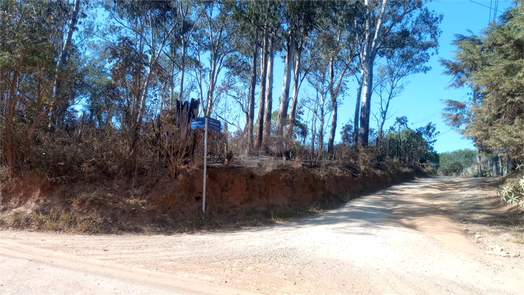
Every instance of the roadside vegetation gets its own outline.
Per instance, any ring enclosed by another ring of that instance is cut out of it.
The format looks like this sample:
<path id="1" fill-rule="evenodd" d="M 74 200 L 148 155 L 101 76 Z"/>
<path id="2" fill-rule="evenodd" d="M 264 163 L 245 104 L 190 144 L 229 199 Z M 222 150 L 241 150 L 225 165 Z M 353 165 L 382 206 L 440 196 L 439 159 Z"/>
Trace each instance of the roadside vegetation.
<path id="1" fill-rule="evenodd" d="M 0 211 L 20 209 L 31 198 L 27 191 L 36 191 L 48 197 L 28 212 L 13 213 L 11 221 L 24 225 L 28 216 L 43 228 L 84 228 L 113 227 L 120 214 L 136 217 L 161 212 L 155 224 L 168 224 L 175 212 L 188 220 L 199 219 L 197 202 L 202 202 L 202 191 L 195 186 L 202 181 L 204 131 L 191 129 L 191 118 L 212 117 L 222 121 L 222 132 L 210 131 L 208 161 L 213 168 L 239 170 L 245 166 L 257 173 L 242 176 L 254 178 L 269 171 L 269 165 L 278 160 L 283 172 L 290 167 L 313 170 L 321 180 L 339 174 L 349 178 L 371 180 L 373 175 L 385 177 L 400 171 L 436 171 L 439 159 L 433 147 L 439 133 L 433 123 L 410 128 L 406 116 L 397 117 L 393 126 L 387 129 L 384 122 L 391 117 L 390 106 L 402 91 L 410 76 L 428 71 L 427 62 L 437 50 L 442 17 L 426 7 L 427 1 L 178 1 L 26 1 L 4 0 L 0 2 L 0 154 L 1 190 Z M 499 41 L 489 39 L 489 34 L 506 33 L 511 52 L 511 73 L 497 73 L 497 78 L 511 80 L 495 89 L 473 71 L 480 67 L 465 68 L 467 57 L 445 62 L 459 85 L 477 89 L 471 103 L 448 110 L 450 121 L 468 137 L 473 138 L 478 148 L 511 155 L 517 161 L 523 161 L 517 144 L 522 134 L 519 116 L 522 112 L 520 80 L 513 79 L 521 70 L 517 35 L 521 16 L 510 10 L 500 23 L 486 31 L 485 39 L 470 38 L 475 46 L 499 46 Z M 342 126 L 337 126 L 338 108 L 343 103 L 355 103 L 357 112 Z M 488 119 L 497 124 L 493 134 L 480 132 Z M 274 72 L 274 64 L 281 57 L 284 63 L 284 73 Z M 191 208 L 185 217 L 177 202 L 186 202 Z M 371 97 L 380 105 L 378 114 L 371 113 Z M 282 87 L 282 97 L 273 97 L 273 87 Z M 306 96 L 301 90 L 306 84 L 314 91 Z M 495 54 L 490 56 L 484 63 L 500 61 Z M 105 215 L 87 215 L 107 208 Z M 377 128 L 370 127 L 371 118 L 375 119 Z M 483 108 L 484 102 L 498 108 Z M 341 134 L 341 142 L 334 141 L 337 134 Z M 502 116 L 505 107 L 512 112 Z M 27 192 L 16 191 L 25 185 Z M 353 89 L 350 79 L 358 81 Z"/>
<path id="2" fill-rule="evenodd" d="M 358 162 L 359 152 L 372 157 L 375 162 L 395 158 L 403 165 L 413 166 L 426 163 L 436 132 L 433 124 L 414 129 L 407 128 L 407 117 L 400 117 L 392 130 L 383 130 L 391 102 L 402 90 L 407 76 L 428 71 L 426 63 L 436 51 L 441 17 L 425 7 L 426 1 L 275 1 L 115 1 L 21 1 L 5 0 L 0 3 L 2 20 L 0 53 L 1 121 L 1 160 L 3 172 L 16 177 L 29 170 L 40 173 L 52 182 L 93 181 L 129 178 L 138 183 L 144 175 L 164 173 L 177 178 L 183 165 L 201 165 L 203 132 L 191 130 L 189 122 L 196 117 L 211 116 L 223 122 L 222 134 L 212 133 L 210 156 L 219 163 L 237 157 L 263 154 L 293 160 L 297 158 L 310 161 L 335 160 Z M 337 123 L 337 108 L 350 94 L 356 94 L 357 113 L 341 130 Z M 376 116 L 378 129 L 370 129 L 372 83 L 380 97 L 381 111 Z M 286 70 L 277 78 L 272 65 L 282 55 Z M 307 83 L 315 91 L 313 98 L 300 94 L 300 86 Z M 350 89 L 348 81 L 355 76 L 360 82 L 357 89 Z M 283 97 L 273 97 L 272 88 L 282 86 Z M 334 136 L 342 131 L 344 140 L 337 146 Z"/>
<path id="3" fill-rule="evenodd" d="M 522 78 L 524 74 L 524 48 L 522 44 L 522 36 L 524 32 L 524 15 L 522 9 L 522 1 L 517 0 L 514 7 L 509 8 L 500 18 L 492 23 L 479 35 L 457 35 L 454 44 L 458 47 L 453 60 L 441 60 L 442 64 L 446 67 L 446 73 L 452 77 L 451 87 L 466 87 L 470 89 L 471 96 L 465 101 L 445 100 L 446 106 L 444 114 L 448 124 L 473 141 L 477 150 L 477 155 L 486 154 L 492 154 L 507 159 L 512 158 L 513 168 L 520 167 L 524 159 L 524 82 Z M 500 188 L 502 198 L 509 203 L 523 206 L 521 181 L 523 171 L 519 168 L 517 180 L 513 183 Z M 478 175 L 482 175 L 482 171 L 478 171 Z"/>

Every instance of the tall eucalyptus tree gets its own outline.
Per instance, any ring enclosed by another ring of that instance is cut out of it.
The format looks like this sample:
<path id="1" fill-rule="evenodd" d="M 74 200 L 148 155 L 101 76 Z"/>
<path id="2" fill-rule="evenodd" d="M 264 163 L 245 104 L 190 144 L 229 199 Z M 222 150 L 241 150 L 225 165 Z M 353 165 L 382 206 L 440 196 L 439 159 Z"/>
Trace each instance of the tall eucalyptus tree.
<path id="1" fill-rule="evenodd" d="M 363 30 L 359 32 L 360 48 L 359 52 L 360 56 L 362 86 L 361 90 L 360 127 L 359 143 L 364 146 L 368 145 L 369 125 L 373 84 L 373 72 L 377 56 L 384 54 L 384 51 L 397 50 L 404 47 L 413 42 L 421 46 L 417 49 L 423 51 L 430 51 L 437 48 L 437 42 L 440 32 L 438 26 L 441 22 L 442 16 L 437 15 L 424 6 L 425 0 L 401 0 L 397 1 L 389 0 L 364 0 Z"/>
<path id="2" fill-rule="evenodd" d="M 282 8 L 281 8 L 283 31 L 281 35 L 284 40 L 285 59 L 284 64 L 285 66 L 283 79 L 282 92 L 279 105 L 279 111 L 276 124 L 276 136 L 284 136 L 293 137 L 293 127 L 298 97 L 298 93 L 303 76 L 301 64 L 301 55 L 304 48 L 304 44 L 314 27 L 317 20 L 318 8 L 323 4 L 318 1 L 308 1 L 288 0 L 282 2 Z M 294 78 L 293 85 L 293 94 L 291 100 L 291 110 L 289 110 L 290 95 L 289 97 L 292 69 Z M 284 129 L 287 124 L 288 130 L 284 133 Z"/>

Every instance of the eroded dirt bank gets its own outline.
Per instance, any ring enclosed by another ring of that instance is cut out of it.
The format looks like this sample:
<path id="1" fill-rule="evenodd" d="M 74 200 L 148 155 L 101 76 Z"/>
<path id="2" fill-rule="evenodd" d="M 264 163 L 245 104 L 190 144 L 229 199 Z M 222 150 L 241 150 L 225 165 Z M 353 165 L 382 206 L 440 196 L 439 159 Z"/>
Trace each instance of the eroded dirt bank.
<path id="1" fill-rule="evenodd" d="M 440 179 L 423 179 L 396 186 L 352 201 L 343 207 L 310 217 L 291 220 L 269 226 L 222 231 L 201 232 L 193 234 L 157 235 L 101 235 L 97 236 L 9 231 L 0 231 L 0 263 L 10 268 L 0 267 L 0 294 L 18 294 L 33 290 L 40 294 L 98 294 L 102 293 L 125 294 L 389 294 L 524 294 L 524 244 L 514 243 L 513 236 L 503 233 L 513 229 L 509 223 L 497 222 L 510 208 L 494 203 L 495 192 L 481 188 L 482 179 L 444 178 Z M 493 254 L 492 246 L 498 246 L 505 249 Z"/>
<path id="2" fill-rule="evenodd" d="M 143 177 L 133 182 L 128 180 L 82 184 L 76 183 L 56 184 L 47 182 L 43 177 L 37 174 L 27 174 L 22 178 L 4 184 L 2 188 L 2 199 L 0 210 L 3 214 L 3 224 L 7 227 L 88 232 L 139 231 L 145 227 L 154 228 L 175 228 L 182 223 L 193 222 L 201 217 L 203 171 L 198 169 L 182 169 L 179 175 L 174 179 L 167 177 Z M 261 169 L 249 169 L 245 167 L 208 168 L 206 204 L 209 219 L 235 216 L 252 211 L 262 211 L 268 208 L 287 209 L 327 200 L 344 195 L 348 196 L 372 187 L 383 187 L 413 178 L 413 171 L 397 169 L 384 166 L 362 170 L 354 165 L 336 165 L 319 168 L 308 168 L 296 163 Z"/>

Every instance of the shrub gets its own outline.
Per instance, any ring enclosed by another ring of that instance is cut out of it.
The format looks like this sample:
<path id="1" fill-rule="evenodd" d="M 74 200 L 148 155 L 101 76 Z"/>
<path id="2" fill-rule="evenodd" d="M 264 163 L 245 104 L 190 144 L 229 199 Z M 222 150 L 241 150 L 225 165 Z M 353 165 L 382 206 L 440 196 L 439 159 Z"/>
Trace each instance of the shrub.
<path id="1" fill-rule="evenodd" d="M 511 183 L 507 185 L 502 187 L 499 191 L 502 201 L 503 201 L 511 205 L 517 205 L 520 207 L 524 208 L 524 174 L 518 180 Z"/>

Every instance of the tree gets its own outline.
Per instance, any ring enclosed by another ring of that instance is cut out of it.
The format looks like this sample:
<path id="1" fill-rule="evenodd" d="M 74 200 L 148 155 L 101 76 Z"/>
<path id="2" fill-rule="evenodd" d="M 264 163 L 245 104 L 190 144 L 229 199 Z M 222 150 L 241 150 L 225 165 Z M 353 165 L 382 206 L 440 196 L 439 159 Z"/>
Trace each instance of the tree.
<path id="1" fill-rule="evenodd" d="M 454 174 L 458 175 L 463 173 L 464 169 L 471 167 L 475 163 L 476 153 L 477 152 L 467 149 L 444 153 L 439 154 L 440 165 L 438 169 L 438 173 L 446 176 Z"/>
<path id="2" fill-rule="evenodd" d="M 501 18 L 501 22 L 492 25 L 483 32 L 482 36 L 457 36 L 455 43 L 458 47 L 454 61 L 443 61 L 448 73 L 454 76 L 454 80 L 470 85 L 473 90 L 473 94 L 469 101 L 465 104 L 448 101 L 449 110 L 456 112 L 445 112 L 450 124 L 462 120 L 464 128 L 460 131 L 467 137 L 472 139 L 481 150 L 521 157 L 524 138 L 524 122 L 522 118 L 524 111 L 524 95 L 522 77 L 524 73 L 524 51 L 521 37 L 524 32 L 524 18 L 520 10 L 523 1 L 517 1 L 517 6 L 508 10 Z"/>
<path id="3" fill-rule="evenodd" d="M 385 57 L 385 64 L 379 65 L 377 70 L 378 74 L 374 88 L 375 93 L 379 96 L 380 100 L 379 107 L 379 113 L 377 117 L 378 127 L 378 133 L 379 143 L 383 135 L 383 127 L 387 118 L 390 105 L 392 99 L 399 96 L 407 84 L 406 77 L 420 72 L 425 73 L 430 70 L 430 67 L 423 65 L 429 61 L 430 56 L 428 53 L 410 45 L 408 45 L 398 50 L 390 51 Z"/>
<path id="4" fill-rule="evenodd" d="M 254 150 L 255 146 L 254 134 L 255 118 L 255 105 L 256 101 L 255 97 L 258 78 L 259 59 L 260 35 L 263 34 L 264 27 L 268 27 L 266 23 L 265 12 L 266 12 L 268 3 L 256 1 L 238 1 L 236 2 L 225 2 L 225 6 L 232 12 L 232 19 L 238 23 L 238 32 L 235 36 L 241 40 L 235 43 L 236 50 L 244 56 L 249 57 L 251 64 L 251 70 L 250 75 L 248 100 L 246 108 L 246 125 L 244 129 L 245 133 L 248 137 L 248 153 Z M 263 119 L 263 114 L 259 108 L 259 113 Z"/>
<path id="5" fill-rule="evenodd" d="M 295 48 L 294 52 L 295 58 L 295 66 L 293 76 L 293 95 L 292 95 L 290 108 L 288 113 L 287 128 L 286 135 L 290 138 L 294 138 L 294 127 L 295 125 L 299 91 L 307 71 L 302 65 L 302 54 L 304 50 L 310 33 L 315 27 L 317 23 L 318 5 L 319 3 L 315 1 L 289 1 L 290 4 L 287 10 L 284 11 L 288 13 L 287 19 L 293 20 L 287 26 L 291 26 L 294 38 L 295 38 L 294 42 Z M 283 116 L 279 113 L 279 117 Z"/>
<path id="6" fill-rule="evenodd" d="M 328 77 L 327 64 L 320 59 L 318 59 L 317 64 L 313 66 L 310 74 L 306 76 L 309 83 L 315 90 L 316 94 L 316 98 L 313 103 L 314 117 L 312 124 L 313 124 L 313 128 L 311 148 L 312 152 L 315 150 L 314 141 L 315 143 L 315 135 L 317 138 L 317 153 L 323 152 L 324 146 L 325 124 L 327 112 L 326 107 L 326 103 L 329 90 L 328 87 Z M 317 132 L 316 120 L 319 119 L 319 126 Z"/>
<path id="7" fill-rule="evenodd" d="M 34 143 L 34 135 L 41 122 L 47 117 L 51 104 L 52 87 L 56 70 L 56 59 L 59 55 L 57 48 L 62 44 L 63 28 L 67 18 L 65 17 L 68 7 L 61 2 L 25 1 L 1 1 L 0 6 L 1 10 L 0 37 L 0 105 L 2 112 L 0 118 L 5 136 L 2 131 L 2 160 L 7 162 L 10 173 L 14 172 L 15 167 L 22 169 L 26 166 Z"/>
<path id="8" fill-rule="evenodd" d="M 69 20 L 65 39 L 62 47 L 59 54 L 56 69 L 51 100 L 53 101 L 53 104 L 51 112 L 51 119 L 54 124 L 58 124 L 57 117 L 59 112 L 64 113 L 64 103 L 59 95 L 61 82 L 63 73 L 61 73 L 62 69 L 65 64 L 70 53 L 73 33 L 75 31 L 79 13 L 80 7 L 80 0 L 74 0 L 71 16 Z M 69 106 L 65 106 L 66 109 Z"/>
<path id="9" fill-rule="evenodd" d="M 453 80 L 449 87 L 460 88 L 467 85 L 472 91 L 472 96 L 470 101 L 466 103 L 452 100 L 443 100 L 446 105 L 443 114 L 445 122 L 452 128 L 463 134 L 473 119 L 474 113 L 470 108 L 478 106 L 482 98 L 482 94 L 479 88 L 472 83 L 471 78 L 471 73 L 477 69 L 479 64 L 482 64 L 482 55 L 479 49 L 480 40 L 476 35 L 470 36 L 456 35 L 456 39 L 453 42 L 455 46 L 461 45 L 466 55 L 459 54 L 454 60 L 440 60 L 441 64 L 446 68 L 445 74 L 453 76 Z M 478 165 L 478 176 L 482 176 L 480 161 L 480 155 L 482 147 L 481 140 L 473 138 L 477 153 Z M 466 56 L 475 56 L 475 59 L 466 58 Z"/>
<path id="10" fill-rule="evenodd" d="M 186 66 L 187 52 L 188 48 L 190 44 L 190 39 L 195 30 L 201 15 L 195 8 L 192 2 L 183 0 L 178 0 L 178 13 L 180 25 L 180 31 L 177 35 L 181 50 L 180 55 L 180 63 L 179 68 L 180 74 L 179 89 L 178 98 L 180 101 L 185 99 L 184 87 Z M 192 14 L 197 14 L 193 20 L 191 18 Z"/>
<path id="11" fill-rule="evenodd" d="M 293 138 L 293 123 L 297 105 L 299 89 L 304 78 L 301 65 L 301 54 L 304 48 L 304 43 L 308 37 L 308 34 L 314 29 L 317 1 L 306 1 L 286 0 L 281 3 L 280 10 L 280 19 L 281 17 L 280 27 L 277 32 L 279 38 L 284 41 L 285 58 L 284 65 L 285 65 L 281 95 L 279 105 L 279 112 L 276 127 L 276 136 L 282 136 L 286 135 Z M 289 111 L 291 75 L 293 69 L 293 92 L 291 100 L 291 109 Z M 284 131 L 286 124 L 288 128 L 287 132 Z"/>
<path id="12" fill-rule="evenodd" d="M 197 76 L 199 88 L 200 99 L 204 116 L 208 116 L 212 113 L 216 98 L 215 93 L 221 71 L 224 69 L 227 60 L 234 51 L 236 39 L 228 34 L 232 29 L 231 13 L 223 6 L 216 1 L 210 1 L 209 3 L 205 2 L 201 3 L 202 18 L 197 36 L 196 47 L 197 57 L 200 64 L 197 69 Z M 203 59 L 207 52 L 209 56 L 208 61 L 209 66 L 205 67 Z M 207 82 L 207 90 L 202 89 Z"/>
<path id="13" fill-rule="evenodd" d="M 414 1 L 394 1 L 382 0 L 381 2 L 365 0 L 364 12 L 363 29 L 359 37 L 361 41 L 360 52 L 361 74 L 362 85 L 361 92 L 360 127 L 360 144 L 366 146 L 368 142 L 369 124 L 371 105 L 371 98 L 373 86 L 373 72 L 376 58 L 380 55 L 385 55 L 389 52 L 410 46 L 421 51 L 430 51 L 437 48 L 440 31 L 437 26 L 441 22 L 442 16 L 438 16 L 423 6 L 424 1 L 420 0 Z"/>
<path id="14" fill-rule="evenodd" d="M 521 12 L 522 1 L 516 1 L 516 6 L 507 10 L 500 19 L 499 23 L 492 23 L 480 36 L 472 35 L 467 36 L 457 35 L 454 42 L 457 47 L 454 59 L 440 61 L 446 68 L 445 73 L 453 77 L 450 87 L 461 87 L 466 86 L 471 89 L 470 98 L 465 102 L 449 100 L 445 100 L 446 106 L 443 115 L 449 125 L 468 138 L 472 139 L 477 149 L 478 159 L 478 175 L 481 176 L 480 159 L 480 152 L 488 152 L 509 155 L 519 160 L 523 159 L 522 146 L 524 139 L 524 122 L 522 118 L 524 111 L 524 98 L 523 83 L 521 78 L 524 74 L 524 51 L 521 37 L 524 31 L 524 18 Z"/>
<path id="15" fill-rule="evenodd" d="M 147 111 L 149 92 L 156 81 L 152 80 L 161 76 L 164 69 L 159 63 L 160 56 L 164 54 L 164 47 L 177 27 L 176 18 L 177 14 L 176 7 L 173 7 L 171 2 L 165 1 L 141 2 L 131 1 L 122 1 L 114 3 L 104 2 L 106 8 L 114 22 L 110 24 L 109 30 L 117 33 L 115 43 L 110 45 L 110 63 L 112 63 L 112 76 L 115 86 L 114 100 L 122 102 L 121 107 L 121 121 L 128 131 L 129 137 L 129 151 L 132 155 L 141 130 L 144 117 Z"/>
<path id="16" fill-rule="evenodd" d="M 323 49 L 321 54 L 329 63 L 329 88 L 332 116 L 331 124 L 327 148 L 328 152 L 332 153 L 333 149 L 338 117 L 339 95 L 345 91 L 345 78 L 352 75 L 358 70 L 358 66 L 356 62 L 357 55 L 356 30 L 356 16 L 358 11 L 356 2 L 352 3 L 348 2 L 332 2 L 333 4 L 326 19 L 329 24 L 323 23 L 324 26 L 320 28 L 321 32 L 320 37 Z"/>
<path id="17" fill-rule="evenodd" d="M 261 74 L 259 106 L 257 120 L 257 127 L 256 148 L 261 149 L 263 144 L 264 132 L 264 122 L 265 124 L 264 116 L 266 112 L 270 113 L 271 110 L 265 111 L 269 108 L 266 105 L 266 88 L 268 85 L 268 76 L 269 38 L 270 30 L 269 25 L 270 21 L 269 19 L 270 9 L 269 2 L 268 0 L 266 7 L 263 8 L 263 15 L 264 19 L 263 32 L 262 48 L 261 59 Z"/>
<path id="18" fill-rule="evenodd" d="M 401 116 L 403 117 L 397 117 L 393 126 L 397 126 L 398 139 L 397 150 L 398 157 L 402 160 L 402 138 L 401 133 L 402 129 L 408 129 L 408 120 L 406 116 Z"/>
<path id="19" fill-rule="evenodd" d="M 343 126 L 341 132 L 340 131 L 341 135 L 342 143 L 348 146 L 351 146 L 353 143 L 353 139 L 352 135 L 353 125 L 351 121 L 351 119 L 349 122 L 344 125 Z"/>

